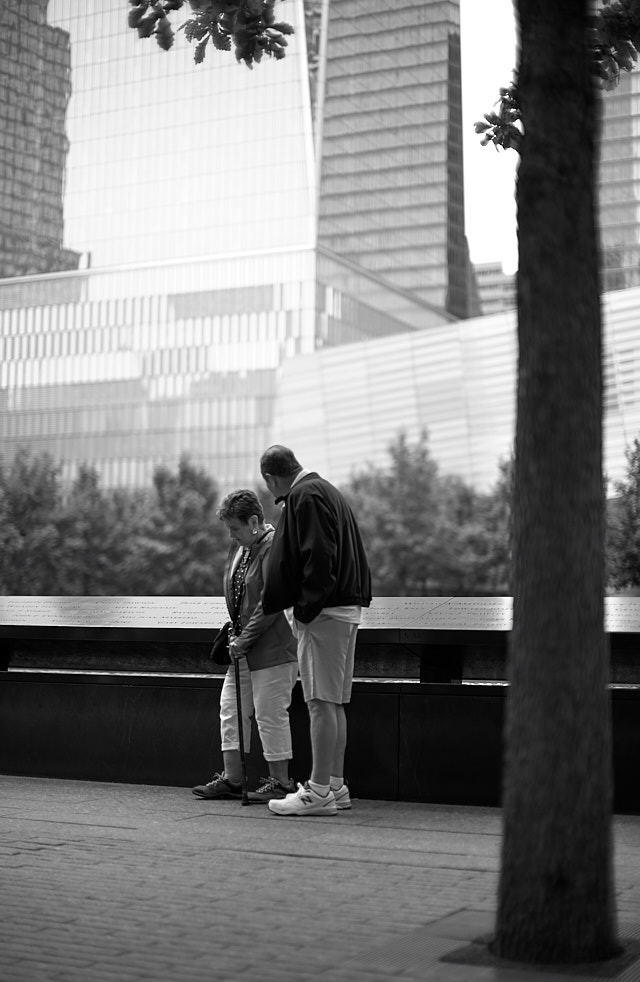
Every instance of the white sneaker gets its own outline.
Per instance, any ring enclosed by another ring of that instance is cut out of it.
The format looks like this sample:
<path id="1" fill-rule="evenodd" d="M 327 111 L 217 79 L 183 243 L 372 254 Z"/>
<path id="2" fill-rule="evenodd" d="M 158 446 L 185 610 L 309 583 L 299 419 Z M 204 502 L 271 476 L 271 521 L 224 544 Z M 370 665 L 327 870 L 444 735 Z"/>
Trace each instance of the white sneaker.
<path id="1" fill-rule="evenodd" d="M 338 810 L 343 810 L 350 809 L 352 806 L 349 789 L 346 783 L 342 783 L 344 784 L 337 790 L 334 789 L 333 792 L 337 807 Z"/>
<path id="2" fill-rule="evenodd" d="M 333 793 L 331 789 L 325 797 L 319 795 L 309 787 L 308 781 L 304 785 L 299 783 L 297 792 L 288 794 L 284 799 L 275 799 L 268 801 L 269 810 L 278 815 L 333 815 L 337 814 L 338 807 Z"/>

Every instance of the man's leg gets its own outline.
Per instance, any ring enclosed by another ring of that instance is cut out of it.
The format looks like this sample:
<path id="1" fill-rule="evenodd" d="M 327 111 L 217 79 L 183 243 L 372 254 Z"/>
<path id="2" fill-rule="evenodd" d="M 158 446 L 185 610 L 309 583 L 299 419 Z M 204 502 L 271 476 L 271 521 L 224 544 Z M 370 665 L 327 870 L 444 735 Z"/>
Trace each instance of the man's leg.
<path id="1" fill-rule="evenodd" d="M 347 721 L 345 709 L 343 703 L 336 706 L 337 736 L 335 748 L 332 764 L 331 774 L 342 776 L 344 773 L 344 763 L 347 741 Z"/>
<path id="2" fill-rule="evenodd" d="M 337 754 L 339 738 L 341 727 L 338 721 L 338 706 L 334 703 L 318 699 L 312 699 L 307 703 L 310 719 L 310 733 L 312 753 L 312 771 L 310 780 L 313 784 L 329 787 L 331 773 L 335 773 L 332 769 Z M 346 724 L 343 731 L 346 738 Z M 344 747 L 341 754 L 344 755 Z"/>
<path id="3" fill-rule="evenodd" d="M 330 788 L 331 769 L 335 756 L 339 730 L 337 704 L 315 698 L 307 702 L 310 720 L 310 732 L 312 752 L 312 773 L 309 781 L 299 785 L 297 792 L 289 794 L 285 799 L 268 801 L 269 810 L 276 814 L 285 815 L 321 814 L 328 815 L 337 815 L 338 808 L 334 795 Z"/>

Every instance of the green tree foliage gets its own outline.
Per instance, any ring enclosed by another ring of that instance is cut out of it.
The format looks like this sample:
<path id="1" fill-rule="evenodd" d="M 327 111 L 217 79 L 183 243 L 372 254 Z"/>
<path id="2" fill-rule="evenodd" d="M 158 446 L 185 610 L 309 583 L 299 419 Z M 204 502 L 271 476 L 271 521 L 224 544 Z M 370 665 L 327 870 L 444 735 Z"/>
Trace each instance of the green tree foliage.
<path id="1" fill-rule="evenodd" d="M 5 594 L 20 595 L 50 595 L 57 592 L 60 538 L 58 525 L 62 500 L 59 470 L 48 455 L 32 456 L 28 451 L 20 449 L 8 465 L 0 465 L 0 591 Z"/>
<path id="2" fill-rule="evenodd" d="M 182 25 L 187 41 L 195 43 L 194 59 L 197 65 L 204 60 L 208 44 L 219 51 L 230 51 L 233 44 L 236 59 L 251 68 L 266 55 L 279 60 L 285 57 L 287 42 L 286 36 L 295 32 L 289 23 L 276 21 L 274 9 L 276 0 L 187 0 L 192 16 Z M 162 50 L 169 50 L 173 45 L 175 35 L 168 15 L 184 6 L 186 0 L 129 0 L 130 8 L 128 18 L 129 26 L 137 31 L 139 37 L 146 38 L 153 36 Z"/>
<path id="3" fill-rule="evenodd" d="M 503 477 L 492 495 L 481 495 L 457 478 L 441 475 L 429 452 L 426 433 L 412 445 L 402 433 L 389 447 L 389 466 L 384 468 L 369 467 L 354 476 L 344 490 L 356 512 L 372 567 L 374 594 L 385 596 L 476 595 L 505 593 L 508 583 L 508 499 L 502 488 Z"/>
<path id="4" fill-rule="evenodd" d="M 222 587 L 222 573 L 228 545 L 226 533 L 216 514 L 218 496 L 217 483 L 183 457 L 175 475 L 168 468 L 157 468 L 151 488 L 144 490 L 116 489 L 102 490 L 95 469 L 83 465 L 71 487 L 65 492 L 60 479 L 60 470 L 46 453 L 36 457 L 21 449 L 9 465 L 0 466 L 0 593 L 7 595 L 220 595 Z"/>
<path id="5" fill-rule="evenodd" d="M 0 592 L 7 594 L 76 595 L 221 595 L 224 562 L 230 540 L 217 516 L 218 498 L 217 483 L 183 456 L 175 473 L 165 466 L 156 470 L 150 489 L 102 489 L 96 470 L 82 465 L 70 489 L 63 489 L 58 468 L 47 455 L 33 456 L 22 450 L 8 467 L 0 470 Z M 389 467 L 369 468 L 354 477 L 346 491 L 357 510 L 374 569 L 374 592 L 379 595 L 500 595 L 509 591 L 510 464 L 502 465 L 500 478 L 491 494 L 478 494 L 457 478 L 441 475 L 430 456 L 425 435 L 413 445 L 402 435 L 389 447 Z M 281 511 L 267 492 L 262 497 L 266 520 L 276 524 Z"/>
<path id="6" fill-rule="evenodd" d="M 522 115 L 519 104 L 516 83 L 512 82 L 509 86 L 500 89 L 500 96 L 493 110 L 484 114 L 484 119 L 474 124 L 476 133 L 482 134 L 481 144 L 485 146 L 492 142 L 496 149 L 514 149 L 519 152 L 522 139 Z"/>
<path id="7" fill-rule="evenodd" d="M 177 474 L 172 474 L 168 468 L 158 468 L 154 474 L 151 507 L 136 535 L 136 548 L 131 571 L 137 587 L 135 593 L 140 593 L 144 584 L 152 582 L 154 589 L 145 591 L 153 594 L 181 596 L 215 595 L 221 592 L 223 566 L 226 555 L 226 532 L 216 516 L 218 490 L 214 480 L 183 456 L 179 463 Z"/>
<path id="8" fill-rule="evenodd" d="M 138 492 L 117 490 L 106 492 L 100 488 L 98 472 L 92 467 L 82 465 L 61 510 L 59 522 L 60 544 L 58 568 L 58 594 L 63 595 L 128 595 L 133 584 L 130 574 L 132 557 L 135 553 L 137 530 L 149 505 L 146 496 Z"/>
<path id="9" fill-rule="evenodd" d="M 607 570 L 609 587 L 615 590 L 626 590 L 640 587 L 640 441 L 637 437 L 630 448 L 626 451 L 627 467 L 626 477 L 615 484 L 616 496 L 609 502 L 607 520 Z"/>
<path id="10" fill-rule="evenodd" d="M 618 84 L 621 71 L 630 71 L 634 68 L 640 48 L 640 0 L 603 0 L 603 6 L 591 19 L 589 26 L 589 43 L 591 47 L 593 72 L 602 81 L 604 89 L 612 89 Z"/>

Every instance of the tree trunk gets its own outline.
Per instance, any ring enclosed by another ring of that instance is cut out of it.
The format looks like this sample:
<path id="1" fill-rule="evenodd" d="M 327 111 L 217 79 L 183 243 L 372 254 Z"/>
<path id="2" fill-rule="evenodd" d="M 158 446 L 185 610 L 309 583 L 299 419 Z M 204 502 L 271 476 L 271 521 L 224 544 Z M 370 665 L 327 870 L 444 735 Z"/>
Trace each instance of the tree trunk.
<path id="1" fill-rule="evenodd" d="M 608 657 L 603 620 L 604 566 L 604 496 L 602 474 L 601 328 L 594 204 L 594 179 L 599 103 L 590 72 L 585 33 L 589 0 L 518 0 L 521 35 L 518 89 L 525 129 L 517 187 L 519 235 L 518 319 L 519 353 L 514 500 L 514 613 L 506 735 L 503 849 L 496 936 L 493 949 L 501 957 L 528 962 L 574 962 L 611 958 L 617 951 L 613 890 L 611 834 L 612 781 Z"/>

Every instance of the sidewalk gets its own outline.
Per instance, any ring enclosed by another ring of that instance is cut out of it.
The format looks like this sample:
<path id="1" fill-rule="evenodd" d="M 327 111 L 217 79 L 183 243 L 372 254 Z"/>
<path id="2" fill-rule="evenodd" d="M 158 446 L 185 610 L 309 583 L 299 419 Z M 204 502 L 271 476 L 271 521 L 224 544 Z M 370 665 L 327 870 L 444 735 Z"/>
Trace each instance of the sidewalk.
<path id="1" fill-rule="evenodd" d="M 279 818 L 262 805 L 202 801 L 186 789 L 8 777 L 0 777 L 0 982 L 174 982 L 244 980 L 248 982 L 346 982 L 400 978 L 409 982 L 488 982 L 555 981 L 556 975 L 439 962 L 439 957 L 492 930 L 499 863 L 500 813 L 494 809 L 355 800 L 353 809 L 333 817 Z M 621 937 L 640 937 L 640 816 L 615 818 L 617 886 Z M 639 979 L 637 962 L 617 979 Z"/>

